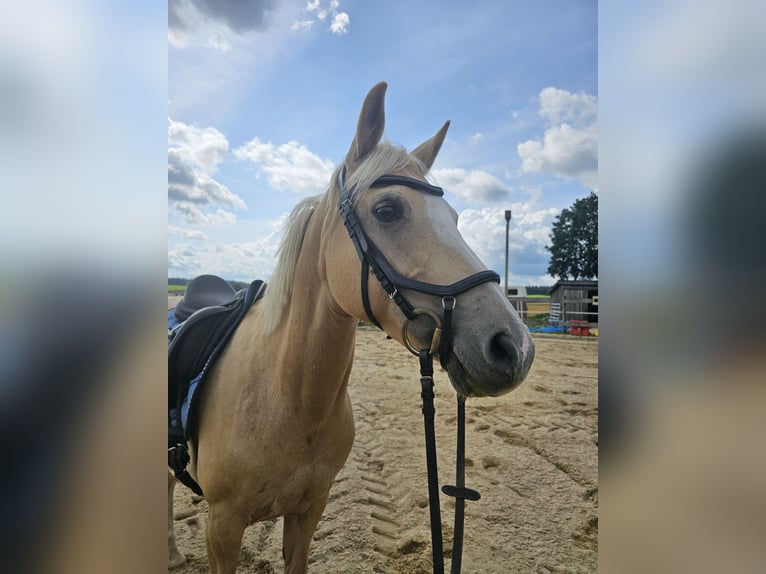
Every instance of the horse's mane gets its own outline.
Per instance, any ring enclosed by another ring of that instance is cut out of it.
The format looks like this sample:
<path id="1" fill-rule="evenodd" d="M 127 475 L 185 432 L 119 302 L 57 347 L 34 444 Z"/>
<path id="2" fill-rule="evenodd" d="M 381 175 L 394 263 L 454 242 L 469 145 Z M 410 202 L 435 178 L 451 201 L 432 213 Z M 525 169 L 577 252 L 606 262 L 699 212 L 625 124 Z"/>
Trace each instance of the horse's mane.
<path id="1" fill-rule="evenodd" d="M 265 295 L 261 304 L 263 311 L 261 318 L 264 333 L 268 334 L 274 330 L 279 322 L 284 308 L 289 300 L 296 266 L 307 227 L 316 208 L 322 199 L 321 195 L 306 198 L 295 206 L 285 224 L 283 230 L 283 238 L 277 253 L 279 258 L 273 274 L 268 283 Z"/>
<path id="2" fill-rule="evenodd" d="M 268 284 L 264 299 L 260 304 L 263 309 L 261 319 L 264 333 L 270 333 L 276 328 L 290 299 L 296 266 L 307 228 L 316 209 L 325 195 L 307 197 L 295 206 L 285 224 L 283 231 L 283 238 L 278 251 L 278 261 L 273 274 Z M 345 181 L 345 188 L 351 191 L 352 200 L 361 195 L 381 175 L 397 173 L 409 168 L 424 176 L 428 170 L 422 162 L 410 154 L 405 148 L 382 141 L 349 175 Z M 335 209 L 338 204 L 338 173 L 343 168 L 340 164 L 334 170 L 326 193 L 328 209 Z"/>

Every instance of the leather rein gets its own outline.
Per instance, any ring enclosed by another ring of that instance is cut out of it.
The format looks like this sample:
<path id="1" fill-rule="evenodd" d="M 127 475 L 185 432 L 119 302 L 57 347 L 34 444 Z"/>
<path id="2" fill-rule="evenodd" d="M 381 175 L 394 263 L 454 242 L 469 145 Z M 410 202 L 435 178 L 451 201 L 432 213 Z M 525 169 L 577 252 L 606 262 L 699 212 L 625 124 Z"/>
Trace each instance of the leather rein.
<path id="1" fill-rule="evenodd" d="M 407 319 L 403 328 L 403 338 L 408 350 L 419 357 L 420 364 L 422 409 L 424 421 L 433 561 L 433 574 L 444 574 L 444 563 L 434 423 L 435 415 L 433 386 L 433 355 L 437 354 L 442 365 L 446 370 L 446 361 L 452 350 L 452 315 L 457 303 L 457 296 L 479 285 L 489 282 L 501 283 L 499 275 L 492 270 L 483 270 L 449 285 L 439 285 L 405 277 L 398 273 L 364 231 L 355 210 L 355 194 L 345 188 L 345 165 L 338 171 L 339 211 L 361 262 L 361 292 L 365 312 L 373 324 L 381 328 L 372 311 L 369 299 L 368 280 L 371 271 L 390 298 L 400 309 Z M 454 497 L 456 501 L 451 574 L 460 574 L 461 567 L 465 500 L 479 500 L 480 494 L 476 491 L 465 487 L 465 396 L 457 395 L 457 423 L 456 485 L 446 485 L 441 489 L 446 495 Z M 375 180 L 370 187 L 401 185 L 429 195 L 443 197 L 443 189 L 418 179 L 397 175 L 383 175 Z M 429 316 L 435 325 L 430 348 L 419 349 L 409 340 L 409 325 L 421 315 Z M 441 297 L 443 313 L 441 318 L 429 309 L 413 307 L 399 290 L 409 290 Z"/>

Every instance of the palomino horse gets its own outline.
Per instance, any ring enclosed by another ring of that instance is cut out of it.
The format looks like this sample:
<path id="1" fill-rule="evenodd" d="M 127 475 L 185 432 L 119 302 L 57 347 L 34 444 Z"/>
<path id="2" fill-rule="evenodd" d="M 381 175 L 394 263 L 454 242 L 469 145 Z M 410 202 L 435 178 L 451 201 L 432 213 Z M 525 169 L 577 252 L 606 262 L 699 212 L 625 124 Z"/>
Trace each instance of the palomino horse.
<path id="1" fill-rule="evenodd" d="M 487 270 L 458 233 L 456 213 L 424 177 L 435 161 L 450 122 L 412 152 L 383 142 L 385 83 L 379 83 L 366 95 L 351 148 L 323 195 L 303 200 L 292 213 L 280 251 L 279 261 L 264 298 L 251 308 L 212 371 L 201 398 L 197 426 L 192 431 L 190 471 L 203 490 L 209 507 L 206 540 L 211 573 L 234 574 L 245 527 L 255 522 L 284 516 L 283 549 L 286 573 L 306 573 L 311 538 L 326 505 L 331 485 L 350 453 L 355 431 L 347 385 L 352 365 L 358 320 L 374 320 L 397 341 L 429 349 L 434 328 L 424 316 L 442 317 L 446 298 L 453 309 L 448 347 L 435 348 L 457 393 L 464 396 L 498 396 L 515 388 L 526 378 L 535 350 L 528 331 L 496 283 L 497 275 Z M 392 285 L 381 279 L 375 264 L 361 263 L 364 248 L 373 248 L 388 271 L 396 275 Z M 170 563 L 184 562 L 175 545 L 172 511 L 173 480 L 169 481 L 168 515 Z"/>

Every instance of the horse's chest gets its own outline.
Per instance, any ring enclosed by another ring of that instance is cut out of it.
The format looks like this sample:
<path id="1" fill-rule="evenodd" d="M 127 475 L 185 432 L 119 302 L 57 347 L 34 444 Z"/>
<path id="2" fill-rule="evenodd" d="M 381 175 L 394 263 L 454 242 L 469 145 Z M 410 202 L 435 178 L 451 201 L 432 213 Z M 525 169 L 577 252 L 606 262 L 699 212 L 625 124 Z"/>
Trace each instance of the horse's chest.
<path id="1" fill-rule="evenodd" d="M 322 431 L 312 430 L 306 430 L 295 432 L 289 437 L 283 435 L 282 441 L 274 443 L 277 448 L 275 454 L 281 457 L 287 468 L 294 469 L 296 476 L 296 481 L 302 479 L 306 482 L 313 483 L 317 481 L 332 481 L 345 462 L 352 446 L 354 433 L 352 420 L 350 425 L 340 424 L 333 425 L 333 428 Z"/>
<path id="2" fill-rule="evenodd" d="M 255 491 L 261 493 L 254 502 L 257 509 L 254 513 L 255 520 L 287 514 L 305 512 L 319 500 L 326 496 L 337 474 L 343 466 L 349 454 L 353 440 L 353 425 L 350 433 L 346 432 L 343 437 L 337 433 L 324 434 L 320 433 L 302 433 L 288 438 L 284 437 L 271 457 L 272 463 L 266 470 L 266 475 L 261 475 L 263 482 Z"/>

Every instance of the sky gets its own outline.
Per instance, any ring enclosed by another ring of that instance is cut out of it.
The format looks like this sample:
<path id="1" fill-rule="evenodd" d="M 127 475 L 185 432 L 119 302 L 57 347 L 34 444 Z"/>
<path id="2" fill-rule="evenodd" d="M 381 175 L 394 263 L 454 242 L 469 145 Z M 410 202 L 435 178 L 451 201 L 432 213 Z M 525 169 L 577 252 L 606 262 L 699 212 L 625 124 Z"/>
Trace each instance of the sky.
<path id="1" fill-rule="evenodd" d="M 274 268 L 283 224 L 292 207 L 305 197 L 325 191 L 331 172 L 349 149 L 364 96 L 377 81 L 387 81 L 385 138 L 410 150 L 432 136 L 448 118 L 452 125 L 430 175 L 459 215 L 459 231 L 488 267 L 505 275 L 505 210 L 510 208 L 509 285 L 550 285 L 555 281 L 547 273 L 550 226 L 560 211 L 597 188 L 598 148 L 597 3 L 585 1 L 376 2 L 347 0 L 255 1 L 169 0 L 168 23 L 168 277 L 188 277 L 211 272 L 232 280 L 268 279 Z"/>

